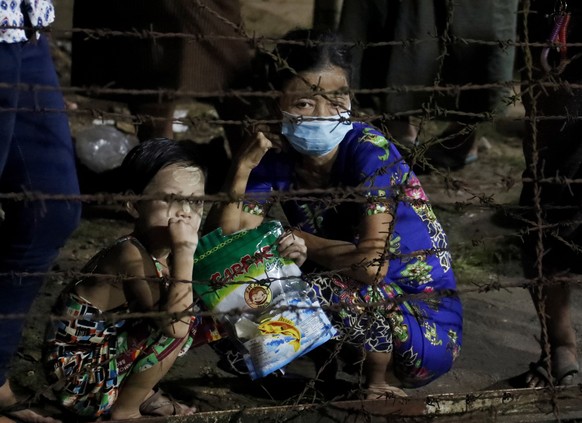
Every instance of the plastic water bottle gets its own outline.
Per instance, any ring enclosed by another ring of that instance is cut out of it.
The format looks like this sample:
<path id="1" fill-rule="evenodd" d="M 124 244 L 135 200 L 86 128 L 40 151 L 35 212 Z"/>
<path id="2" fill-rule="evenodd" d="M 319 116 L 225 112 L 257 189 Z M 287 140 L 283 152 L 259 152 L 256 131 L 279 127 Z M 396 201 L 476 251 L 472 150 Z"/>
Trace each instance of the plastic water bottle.
<path id="1" fill-rule="evenodd" d="M 125 134 L 112 126 L 106 125 L 95 125 L 79 132 L 76 138 L 76 143 L 75 147 L 77 156 L 80 162 L 90 170 L 97 173 L 102 173 L 120 166 L 124 158 L 131 149 L 139 143 L 135 136 Z"/>

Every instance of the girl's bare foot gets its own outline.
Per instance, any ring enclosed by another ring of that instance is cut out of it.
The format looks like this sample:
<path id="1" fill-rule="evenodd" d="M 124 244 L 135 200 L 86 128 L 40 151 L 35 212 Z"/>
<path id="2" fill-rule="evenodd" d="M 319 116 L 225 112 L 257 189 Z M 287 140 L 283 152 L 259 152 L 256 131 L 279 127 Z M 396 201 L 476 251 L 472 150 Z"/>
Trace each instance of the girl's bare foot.
<path id="1" fill-rule="evenodd" d="M 61 423 L 60 421 L 50 417 L 44 416 L 31 409 L 22 409 L 15 411 L 1 411 L 7 417 L 11 418 L 4 421 L 9 422 L 16 421 L 26 423 Z M 10 420 L 14 418 L 16 420 Z"/>
<path id="2" fill-rule="evenodd" d="M 29 423 L 61 423 L 61 421 L 50 417 L 44 416 L 19 401 L 10 387 L 8 380 L 5 384 L 0 387 L 0 414 L 8 419 L 3 420 L 7 422 L 14 421 Z"/>

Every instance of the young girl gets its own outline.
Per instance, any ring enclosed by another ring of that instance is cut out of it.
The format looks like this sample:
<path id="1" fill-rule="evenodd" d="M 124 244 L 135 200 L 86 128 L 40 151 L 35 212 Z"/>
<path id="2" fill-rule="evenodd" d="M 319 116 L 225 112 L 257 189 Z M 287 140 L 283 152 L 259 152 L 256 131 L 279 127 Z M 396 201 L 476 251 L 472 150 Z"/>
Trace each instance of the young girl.
<path id="1" fill-rule="evenodd" d="M 154 387 L 171 367 L 178 356 L 190 347 L 194 318 L 186 314 L 193 303 L 192 285 L 193 257 L 197 244 L 202 212 L 202 201 L 172 197 L 198 197 L 204 194 L 204 175 L 198 162 L 195 146 L 189 142 L 177 142 L 165 139 L 155 139 L 143 143 L 129 152 L 122 165 L 122 172 L 129 188 L 134 194 L 143 194 L 144 198 L 126 203 L 126 208 L 135 221 L 134 231 L 100 252 L 84 267 L 83 272 L 93 274 L 74 281 L 64 289 L 53 311 L 57 316 L 71 316 L 70 320 L 56 321 L 49 330 L 44 359 L 59 402 L 76 414 L 89 417 L 108 416 L 114 420 L 137 418 L 144 415 L 191 415 L 195 410 L 178 403 Z M 112 319 L 115 313 L 148 312 L 165 312 L 155 317 Z"/>
<path id="2" fill-rule="evenodd" d="M 258 226 L 267 214 L 273 193 L 283 199 L 282 206 L 294 236 L 283 239 L 281 248 L 300 265 L 306 255 L 307 261 L 303 267 L 323 306 L 329 306 L 329 312 L 345 341 L 365 348 L 364 374 L 369 399 L 385 394 L 405 395 L 403 391 L 387 382 L 389 375 L 395 375 L 403 387 L 416 387 L 426 384 L 447 372 L 459 353 L 461 343 L 462 311 L 456 288 L 446 237 L 418 180 L 389 139 L 370 125 L 351 120 L 349 91 L 350 63 L 347 52 L 333 35 L 294 30 L 269 56 L 279 60 L 269 66 L 268 82 L 282 94 L 271 107 L 275 117 L 283 120 L 278 132 L 285 137 L 259 132 L 240 149 L 230 173 L 227 190 L 235 202 L 215 205 L 209 214 L 208 227 L 219 226 L 227 233 Z M 308 195 L 297 192 L 285 200 L 285 191 L 308 190 Z"/>

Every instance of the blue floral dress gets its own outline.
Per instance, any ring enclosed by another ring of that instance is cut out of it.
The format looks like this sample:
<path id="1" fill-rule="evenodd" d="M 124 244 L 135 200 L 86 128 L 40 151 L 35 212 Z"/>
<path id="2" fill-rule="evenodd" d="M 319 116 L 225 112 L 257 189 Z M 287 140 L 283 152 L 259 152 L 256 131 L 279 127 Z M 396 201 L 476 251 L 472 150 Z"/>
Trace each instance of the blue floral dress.
<path id="1" fill-rule="evenodd" d="M 417 178 L 395 147 L 382 133 L 365 123 L 354 123 L 354 127 L 340 144 L 338 154 L 332 169 L 328 193 L 302 198 L 298 195 L 283 201 L 282 206 L 287 219 L 292 226 L 324 238 L 358 243 L 357 227 L 364 216 L 389 212 L 393 217 L 388 250 L 389 269 L 383 281 L 375 286 L 363 284 L 326 269 L 304 266 L 323 306 L 327 307 L 335 325 L 347 342 L 363 346 L 367 351 L 394 352 L 395 373 L 406 387 L 422 386 L 447 372 L 459 353 L 462 339 L 462 307 L 456 292 L 456 285 L 447 238 Z M 273 192 L 283 193 L 295 189 L 295 161 L 300 158 L 294 153 L 269 152 L 251 174 L 247 187 L 247 199 L 243 207 L 244 212 L 265 216 L 271 204 Z"/>

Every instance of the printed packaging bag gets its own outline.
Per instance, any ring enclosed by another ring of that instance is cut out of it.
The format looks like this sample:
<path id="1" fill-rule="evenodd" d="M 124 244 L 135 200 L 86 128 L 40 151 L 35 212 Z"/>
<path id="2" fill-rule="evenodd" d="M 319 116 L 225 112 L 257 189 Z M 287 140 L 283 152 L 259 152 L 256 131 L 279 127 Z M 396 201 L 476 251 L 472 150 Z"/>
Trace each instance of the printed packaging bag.
<path id="1" fill-rule="evenodd" d="M 281 258 L 276 248 L 278 239 L 284 232 L 279 221 L 269 221 L 254 229 L 237 232 L 225 237 L 220 228 L 201 238 L 195 254 L 193 288 L 208 309 L 216 313 L 216 319 L 225 326 L 241 348 L 252 379 L 260 378 L 281 368 L 295 359 L 332 338 L 336 333 L 328 318 L 311 292 L 310 287 L 302 280 L 300 269 L 293 261 Z"/>

